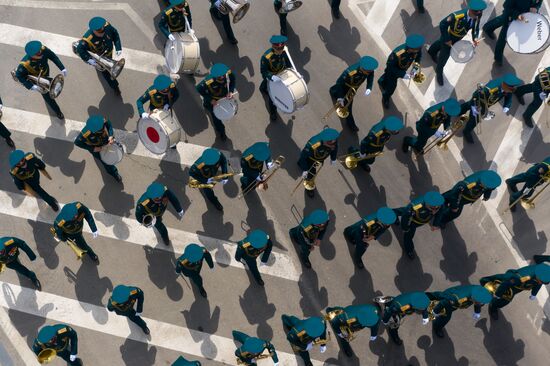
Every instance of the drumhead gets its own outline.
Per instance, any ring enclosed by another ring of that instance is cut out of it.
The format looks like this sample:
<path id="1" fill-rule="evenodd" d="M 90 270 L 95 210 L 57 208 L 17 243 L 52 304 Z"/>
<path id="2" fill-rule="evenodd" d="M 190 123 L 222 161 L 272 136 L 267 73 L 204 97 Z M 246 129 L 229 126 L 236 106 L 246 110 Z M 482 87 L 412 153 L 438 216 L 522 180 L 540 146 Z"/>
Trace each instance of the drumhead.
<path id="1" fill-rule="evenodd" d="M 115 165 L 121 161 L 124 153 L 122 145 L 116 142 L 109 145 L 105 145 L 101 151 L 100 150 L 100 155 L 101 159 L 105 164 L 110 165 Z"/>
<path id="2" fill-rule="evenodd" d="M 169 38 L 165 46 L 165 57 L 166 65 L 171 73 L 178 73 L 183 62 L 183 46 L 179 38 L 175 35 L 176 40 L 172 41 Z"/>
<path id="3" fill-rule="evenodd" d="M 214 115 L 219 119 L 223 121 L 227 121 L 233 118 L 236 114 L 238 110 L 238 105 L 237 101 L 233 98 L 229 99 L 225 98 L 218 101 L 216 105 L 213 109 Z"/>
<path id="4" fill-rule="evenodd" d="M 156 110 L 152 113 L 151 113 L 149 118 L 140 118 L 137 125 L 138 135 L 144 146 L 150 151 L 155 154 L 161 154 L 166 153 L 171 146 L 173 146 L 179 142 L 181 138 L 181 127 L 175 116 L 171 116 L 170 113 L 162 110 Z"/>
<path id="5" fill-rule="evenodd" d="M 64 85 L 64 78 L 62 74 L 58 74 L 50 83 L 50 87 L 49 94 L 52 99 L 54 99 L 58 97 L 61 93 L 63 89 Z"/>
<path id="6" fill-rule="evenodd" d="M 509 26 L 507 34 L 507 42 L 511 49 L 517 53 L 528 54 L 540 52 L 547 48 L 549 44 L 548 42 L 550 35 L 550 25 L 548 19 L 542 14 L 528 12 L 523 14 L 527 22 L 516 20 L 512 22 Z"/>
<path id="7" fill-rule="evenodd" d="M 451 56 L 454 61 L 458 63 L 467 63 L 473 58 L 474 54 L 474 48 L 473 44 L 469 41 L 464 40 L 460 40 L 454 44 L 451 48 Z"/>
<path id="8" fill-rule="evenodd" d="M 282 80 L 274 82 L 270 80 L 268 82 L 268 91 L 270 98 L 277 108 L 284 113 L 289 114 L 295 112 L 298 108 L 297 101 L 305 96 L 303 103 L 300 107 L 306 104 L 309 97 L 307 88 L 301 76 L 293 69 L 286 69 L 277 75 Z M 298 86 L 301 86 L 296 89 L 300 95 L 295 95 L 294 90 L 293 89 Z M 293 85 L 296 83 L 302 83 L 300 84 Z"/>

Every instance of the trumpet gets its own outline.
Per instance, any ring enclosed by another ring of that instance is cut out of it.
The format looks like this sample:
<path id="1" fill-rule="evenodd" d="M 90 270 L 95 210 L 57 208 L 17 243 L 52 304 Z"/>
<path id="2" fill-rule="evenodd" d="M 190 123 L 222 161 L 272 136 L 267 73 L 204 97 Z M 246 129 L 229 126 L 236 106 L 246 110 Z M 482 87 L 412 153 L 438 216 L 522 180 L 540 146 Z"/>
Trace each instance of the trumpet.
<path id="1" fill-rule="evenodd" d="M 203 189 L 204 188 L 212 188 L 219 182 L 235 175 L 235 173 L 225 173 L 212 177 L 212 183 L 201 183 L 197 180 L 193 178 L 190 178 L 188 184 L 187 182 L 188 187 L 193 188 Z"/>
<path id="2" fill-rule="evenodd" d="M 349 87 L 349 88 L 344 97 L 344 103 L 343 107 L 339 102 L 336 102 L 332 108 L 323 116 L 322 121 L 326 121 L 331 114 L 336 111 L 337 117 L 344 119 L 348 117 L 350 112 L 349 111 L 349 107 L 352 102 L 354 97 L 357 92 L 357 88 Z"/>
<path id="3" fill-rule="evenodd" d="M 306 190 L 314 190 L 316 186 L 315 183 L 315 179 L 316 177 L 319 173 L 323 165 L 323 163 L 319 161 L 314 161 L 313 165 L 310 167 L 305 178 L 303 177 L 299 180 L 296 186 L 291 193 L 291 195 L 293 195 L 302 183 Z M 307 177 L 315 168 L 315 174 L 310 180 L 306 179 Z"/>
<path id="4" fill-rule="evenodd" d="M 491 294 L 495 295 L 496 292 L 502 281 L 498 280 L 494 280 L 494 281 L 487 282 L 484 286 Z M 512 288 L 510 288 L 501 296 L 504 300 L 511 301 L 513 297 L 513 293 Z"/>
<path id="5" fill-rule="evenodd" d="M 0 273 L 1 273 L 5 270 L 6 266 L 5 264 L 0 262 Z"/>
<path id="6" fill-rule="evenodd" d="M 297 9 L 303 5 L 303 2 L 299 0 L 283 0 L 282 3 L 282 7 L 277 11 L 281 14 L 285 14 L 288 13 Z"/>
<path id="7" fill-rule="evenodd" d="M 541 177 L 537 183 L 531 188 L 525 192 L 508 206 L 503 212 L 504 213 L 514 207 L 517 203 L 521 204 L 523 208 L 527 210 L 536 207 L 534 202 L 537 197 L 547 188 L 550 183 L 550 181 L 538 192 L 534 196 L 529 199 L 525 199 L 526 196 L 530 194 L 531 190 L 538 186 L 544 181 L 550 179 L 550 176 L 544 175 L 546 176 Z"/>
<path id="8" fill-rule="evenodd" d="M 77 256 L 77 260 L 81 260 L 83 256 L 88 251 L 81 249 L 81 248 L 77 246 L 76 242 L 72 239 L 71 238 L 67 238 L 66 242 L 67 244 L 73 251 L 76 255 Z M 50 232 L 53 234 L 54 238 L 57 238 L 56 232 L 54 227 L 50 227 Z"/>
<path id="9" fill-rule="evenodd" d="M 338 161 L 342 164 L 344 168 L 351 170 L 356 168 L 361 161 L 377 157 L 378 156 L 383 155 L 383 151 L 380 151 L 365 155 L 364 157 L 360 157 L 360 151 L 357 151 L 338 157 Z"/>
<path id="10" fill-rule="evenodd" d="M 260 173 L 260 177 L 262 177 L 262 181 L 254 181 L 247 186 L 238 197 L 241 198 L 252 191 L 256 187 L 263 190 L 267 190 L 268 188 L 267 182 L 276 172 L 280 168 L 282 164 L 285 160 L 285 156 L 279 155 L 275 160 L 271 169 L 267 169 Z"/>
<path id="11" fill-rule="evenodd" d="M 38 362 L 41 364 L 46 364 L 52 362 L 55 358 L 57 354 L 57 350 L 50 348 L 46 348 L 42 350 L 41 350 L 37 356 Z"/>
<path id="12" fill-rule="evenodd" d="M 447 144 L 458 131 L 464 127 L 468 119 L 467 114 L 462 114 L 459 118 L 452 122 L 450 128 L 444 131 L 444 136 L 434 139 L 422 150 L 421 155 L 425 155 L 436 146 L 441 149 L 446 151 L 448 148 Z"/>

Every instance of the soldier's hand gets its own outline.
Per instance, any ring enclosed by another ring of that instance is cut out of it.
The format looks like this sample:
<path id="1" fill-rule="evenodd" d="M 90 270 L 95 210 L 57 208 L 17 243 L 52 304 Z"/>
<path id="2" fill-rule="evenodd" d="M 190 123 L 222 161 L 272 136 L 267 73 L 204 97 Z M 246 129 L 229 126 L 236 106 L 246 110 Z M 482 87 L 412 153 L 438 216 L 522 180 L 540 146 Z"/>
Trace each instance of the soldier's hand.
<path id="1" fill-rule="evenodd" d="M 99 233 L 97 232 L 99 231 L 96 231 L 92 232 L 92 235 L 94 239 L 97 238 Z"/>
<path id="2" fill-rule="evenodd" d="M 446 45 L 450 47 L 452 47 L 452 41 L 449 41 L 445 42 Z"/>
<path id="3" fill-rule="evenodd" d="M 111 144 L 113 144 L 115 141 L 114 136 L 110 136 L 108 139 L 108 143 Z"/>
<path id="4" fill-rule="evenodd" d="M 439 131 L 439 130 L 435 132 L 434 136 L 437 138 L 442 138 L 446 135 L 445 134 L 443 131 Z"/>
<path id="5" fill-rule="evenodd" d="M 178 215 L 180 219 L 183 218 L 184 214 L 184 210 L 182 210 L 178 212 Z"/>
<path id="6" fill-rule="evenodd" d="M 273 82 L 277 82 L 281 81 L 281 78 L 280 77 L 276 75 L 272 75 L 271 77 L 271 81 Z"/>
<path id="7" fill-rule="evenodd" d="M 422 322 L 423 325 L 427 325 L 429 322 L 429 318 L 424 318 L 423 317 Z"/>
<path id="8" fill-rule="evenodd" d="M 71 354 L 70 356 L 70 360 L 71 362 L 75 362 L 76 358 L 77 358 L 76 355 Z"/>
<path id="9" fill-rule="evenodd" d="M 370 341 L 375 341 L 377 338 L 377 336 L 370 336 Z"/>
<path id="10" fill-rule="evenodd" d="M 480 41 L 478 39 L 474 39 L 476 40 L 472 40 L 474 41 L 472 42 L 474 47 L 477 47 L 479 45 Z"/>
<path id="11" fill-rule="evenodd" d="M 507 114 L 509 112 L 510 108 L 509 107 L 505 107 L 502 109 L 503 113 Z"/>
<path id="12" fill-rule="evenodd" d="M 338 103 L 342 106 L 344 106 L 345 102 L 344 98 L 338 98 L 337 100 L 337 104 Z"/>
<path id="13" fill-rule="evenodd" d="M 212 99 L 214 100 L 211 101 L 211 105 L 214 106 L 218 104 L 217 100 Z"/>
<path id="14" fill-rule="evenodd" d="M 478 313 L 474 312 L 472 316 L 473 319 L 476 320 L 480 319 L 480 313 Z"/>
<path id="15" fill-rule="evenodd" d="M 196 32 L 192 29 L 189 29 L 188 33 L 191 35 L 194 35 L 195 33 Z"/>
<path id="16" fill-rule="evenodd" d="M 372 235 L 369 236 L 365 239 L 368 241 L 374 240 L 376 238 Z"/>
<path id="17" fill-rule="evenodd" d="M 97 62 L 93 59 L 91 58 L 87 60 L 87 63 L 90 65 L 95 67 L 97 64 Z"/>
<path id="18" fill-rule="evenodd" d="M 365 158 L 366 156 L 366 154 L 360 153 L 359 156 L 361 158 Z"/>
<path id="19" fill-rule="evenodd" d="M 471 106 L 471 112 L 474 117 L 477 117 L 478 115 L 478 111 L 476 106 Z"/>
<path id="20" fill-rule="evenodd" d="M 207 183 L 209 184 L 214 182 L 214 179 L 212 178 L 208 178 Z"/>
<path id="21" fill-rule="evenodd" d="M 337 336 L 343 339 L 344 338 L 346 337 L 341 333 L 337 333 Z"/>
<path id="22" fill-rule="evenodd" d="M 539 95 L 539 98 L 543 101 L 546 99 L 547 95 L 545 92 L 541 92 Z"/>
<path id="23" fill-rule="evenodd" d="M 267 262 L 264 262 L 260 261 L 260 267 L 262 267 L 267 266 Z"/>
<path id="24" fill-rule="evenodd" d="M 364 95 L 367 96 L 371 94 L 372 90 L 367 88 L 365 91 Z"/>
<path id="25" fill-rule="evenodd" d="M 314 245 L 316 246 L 320 246 L 321 242 L 321 240 L 319 239 L 315 239 Z"/>
<path id="26" fill-rule="evenodd" d="M 271 169 L 274 165 L 275 164 L 271 161 L 270 161 L 266 163 L 268 169 Z"/>
<path id="27" fill-rule="evenodd" d="M 170 105 L 169 104 L 165 104 L 163 107 L 164 112 L 165 111 L 168 111 L 170 109 Z"/>
<path id="28" fill-rule="evenodd" d="M 38 91 L 39 93 L 40 89 L 37 85 L 33 85 L 31 88 L 32 91 Z"/>
<path id="29" fill-rule="evenodd" d="M 306 347 L 306 351 L 310 351 L 313 347 L 313 343 L 311 342 L 309 343 L 308 343 Z"/>
<path id="30" fill-rule="evenodd" d="M 67 69 L 62 69 L 64 70 L 61 70 L 62 75 L 65 77 L 67 77 L 68 72 Z"/>
<path id="31" fill-rule="evenodd" d="M 224 185 L 228 183 L 228 179 L 223 179 L 222 182 L 223 186 Z"/>
<path id="32" fill-rule="evenodd" d="M 261 174 L 257 176 L 255 180 L 259 182 L 260 182 L 264 179 L 263 178 Z"/>
<path id="33" fill-rule="evenodd" d="M 176 40 L 175 36 L 173 34 L 169 34 L 168 37 L 171 42 L 172 40 L 172 42 Z"/>
<path id="34" fill-rule="evenodd" d="M 302 178 L 306 179 L 308 174 L 308 172 L 307 171 L 303 171 L 302 176 Z"/>
<path id="35" fill-rule="evenodd" d="M 117 50 L 116 52 L 116 56 L 119 57 L 122 55 L 122 50 Z"/>
<path id="36" fill-rule="evenodd" d="M 531 13 L 537 13 L 538 11 L 536 7 L 531 7 L 530 10 Z"/>
<path id="37" fill-rule="evenodd" d="M 536 300 L 536 296 L 532 295 L 530 295 L 529 298 L 529 300 L 533 301 Z"/>
<path id="38" fill-rule="evenodd" d="M 145 112 L 144 112 L 140 115 L 142 116 L 140 117 L 144 119 L 149 118 L 149 114 Z"/>
<path id="39" fill-rule="evenodd" d="M 404 80 L 408 80 L 412 77 L 411 76 L 409 73 L 405 73 L 405 75 L 403 77 Z"/>
<path id="40" fill-rule="evenodd" d="M 140 312 L 136 312 L 135 315 L 139 317 L 141 317 L 142 313 Z"/>
<path id="41" fill-rule="evenodd" d="M 321 345 L 320 348 L 320 353 L 324 353 L 326 351 L 327 347 L 326 345 Z"/>

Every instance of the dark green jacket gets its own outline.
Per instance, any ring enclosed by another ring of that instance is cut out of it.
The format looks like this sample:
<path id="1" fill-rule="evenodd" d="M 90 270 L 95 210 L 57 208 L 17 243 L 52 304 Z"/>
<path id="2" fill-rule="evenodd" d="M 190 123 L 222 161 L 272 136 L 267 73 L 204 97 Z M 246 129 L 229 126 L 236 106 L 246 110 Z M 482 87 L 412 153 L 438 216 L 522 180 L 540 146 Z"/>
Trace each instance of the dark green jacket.
<path id="1" fill-rule="evenodd" d="M 10 170 L 10 173 L 12 177 L 14 182 L 18 189 L 23 190 L 25 187 L 24 183 L 26 182 L 30 183 L 39 182 L 40 176 L 39 171 L 45 169 L 46 167 L 43 161 L 35 156 L 34 154 L 28 153 L 25 157 L 26 162 L 26 166 L 22 167 L 15 167 Z"/>
<path id="2" fill-rule="evenodd" d="M 453 43 L 463 38 L 467 34 L 470 29 L 472 29 L 472 35 L 473 39 L 477 39 L 479 35 L 479 29 L 481 17 L 477 17 L 477 19 L 470 18 L 468 15 L 468 9 L 464 9 L 452 13 L 441 21 L 439 25 L 441 33 L 441 41 L 444 42 L 453 41 Z"/>
<path id="3" fill-rule="evenodd" d="M 350 87 L 358 89 L 365 80 L 367 80 L 366 89 L 372 89 L 373 82 L 374 78 L 374 71 L 367 74 L 360 72 L 360 62 L 353 64 L 344 70 L 337 80 L 335 84 L 337 88 L 336 97 L 339 98 L 344 98 L 346 94 Z"/>
<path id="4" fill-rule="evenodd" d="M 101 147 L 107 144 L 109 140 L 109 137 L 113 136 L 113 129 L 111 121 L 107 119 L 104 123 L 103 128 L 98 131 L 93 133 L 85 127 L 78 135 L 74 142 L 75 145 L 92 153 L 95 147 Z"/>
<path id="5" fill-rule="evenodd" d="M 55 230 L 58 239 L 64 241 L 73 235 L 80 235 L 82 232 L 85 219 L 92 232 L 97 232 L 97 227 L 95 221 L 91 212 L 86 206 L 79 202 L 76 202 L 78 215 L 76 220 L 67 221 L 60 218 L 60 213 L 54 222 L 53 226 Z"/>
<path id="6" fill-rule="evenodd" d="M 0 243 L 3 243 L 4 249 L 0 251 L 0 263 L 6 264 L 17 260 L 20 253 L 19 249 L 23 250 L 32 262 L 36 259 L 36 255 L 26 242 L 18 238 L 14 237 L 0 237 Z"/>
<path id="7" fill-rule="evenodd" d="M 89 51 L 98 55 L 102 55 L 112 59 L 113 55 L 113 44 L 117 51 L 122 49 L 120 37 L 117 29 L 108 23 L 106 24 L 104 35 L 101 37 L 96 36 L 92 30 L 87 31 L 78 43 L 77 49 L 77 53 L 83 61 L 87 62 L 91 57 L 88 52 Z"/>
<path id="8" fill-rule="evenodd" d="M 27 80 L 27 75 L 48 77 L 50 71 L 48 61 L 50 60 L 61 70 L 65 69 L 65 67 L 57 55 L 47 47 L 42 46 L 42 58 L 36 60 L 26 55 L 19 64 L 16 70 L 16 77 L 27 89 L 31 89 L 34 84 Z"/>
<path id="9" fill-rule="evenodd" d="M 201 183 L 207 183 L 208 179 L 220 174 L 218 172 L 221 167 L 222 174 L 226 174 L 228 170 L 227 160 L 223 153 L 220 153 L 220 158 L 216 164 L 212 165 L 208 165 L 203 162 L 202 157 L 197 160 L 192 166 L 189 172 L 189 175 Z"/>
<path id="10" fill-rule="evenodd" d="M 145 194 L 140 197 L 136 206 L 136 218 L 138 222 L 142 223 L 145 215 L 151 214 L 156 217 L 162 216 L 166 210 L 169 202 L 173 205 L 174 209 L 178 212 L 182 211 L 181 205 L 179 201 L 173 192 L 166 187 L 164 194 L 160 203 L 156 203 Z"/>
<path id="11" fill-rule="evenodd" d="M 269 79 L 273 76 L 284 70 L 292 67 L 286 51 L 283 51 L 279 56 L 274 52 L 272 48 L 269 48 L 262 56 L 260 62 L 260 69 L 263 79 Z"/>
<path id="12" fill-rule="evenodd" d="M 390 77 L 392 76 L 402 78 L 405 74 L 413 62 L 421 62 L 422 54 L 422 50 L 416 53 L 411 53 L 407 52 L 407 47 L 404 43 L 393 50 L 390 54 L 387 60 L 386 67 L 384 73 Z"/>
<path id="13" fill-rule="evenodd" d="M 158 25 L 162 33 L 168 38 L 169 34 L 175 32 L 184 32 L 186 29 L 185 17 L 184 13 L 185 13 L 190 26 L 192 29 L 192 18 L 190 9 L 189 5 L 186 0 L 184 3 L 184 8 L 183 13 L 173 8 L 175 7 L 170 7 L 161 13 L 161 18 Z"/>
<path id="14" fill-rule="evenodd" d="M 129 298 L 126 302 L 122 303 L 117 303 L 112 300 L 111 296 L 108 301 L 107 308 L 109 311 L 114 312 L 119 315 L 124 315 L 133 312 L 135 303 L 137 302 L 137 306 L 135 310 L 138 314 L 143 312 L 144 294 L 140 288 L 136 287 L 132 287 Z"/>

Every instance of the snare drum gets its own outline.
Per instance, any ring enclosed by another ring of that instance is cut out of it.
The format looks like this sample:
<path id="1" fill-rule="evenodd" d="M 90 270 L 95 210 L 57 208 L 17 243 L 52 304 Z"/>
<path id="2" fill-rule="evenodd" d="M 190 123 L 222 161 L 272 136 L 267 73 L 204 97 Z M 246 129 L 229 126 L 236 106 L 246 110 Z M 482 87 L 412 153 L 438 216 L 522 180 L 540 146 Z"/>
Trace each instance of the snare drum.
<path id="1" fill-rule="evenodd" d="M 116 165 L 122 160 L 124 153 L 123 147 L 120 143 L 115 141 L 114 143 L 103 146 L 102 150 L 99 152 L 101 159 L 105 164 L 110 165 Z"/>
<path id="2" fill-rule="evenodd" d="M 529 12 L 522 14 L 526 21 L 516 20 L 510 23 L 507 33 L 507 42 L 511 49 L 517 53 L 528 54 L 541 52 L 547 48 L 549 44 L 550 32 L 550 24 L 545 15 Z"/>
<path id="3" fill-rule="evenodd" d="M 155 154 L 162 154 L 167 152 L 171 147 L 176 145 L 181 140 L 181 127 L 174 114 L 172 117 L 171 113 L 158 109 L 151 113 L 149 118 L 141 118 L 138 122 L 137 127 L 139 139 L 148 150 Z"/>
<path id="4" fill-rule="evenodd" d="M 473 45 L 470 41 L 464 40 L 460 40 L 453 44 L 451 48 L 451 56 L 454 61 L 458 63 L 466 63 L 470 61 L 473 57 L 475 53 L 475 49 Z"/>
<path id="5" fill-rule="evenodd" d="M 177 73 L 194 74 L 199 65 L 200 59 L 200 46 L 197 37 L 188 33 L 179 32 L 177 33 L 172 33 L 176 39 L 174 41 L 168 40 L 165 47 L 165 54 L 166 64 L 171 74 L 172 73 Z"/>
<path id="6" fill-rule="evenodd" d="M 233 118 L 236 114 L 238 110 L 238 101 L 234 98 L 225 98 L 218 100 L 217 104 L 213 108 L 213 112 L 215 116 L 219 119 L 223 121 L 227 121 Z"/>
<path id="7" fill-rule="evenodd" d="M 305 106 L 309 100 L 309 91 L 306 83 L 302 76 L 296 71 L 290 68 L 284 70 L 276 75 L 282 80 L 274 82 L 270 80 L 268 82 L 268 90 L 270 98 L 277 108 L 283 112 L 289 114 Z"/>

